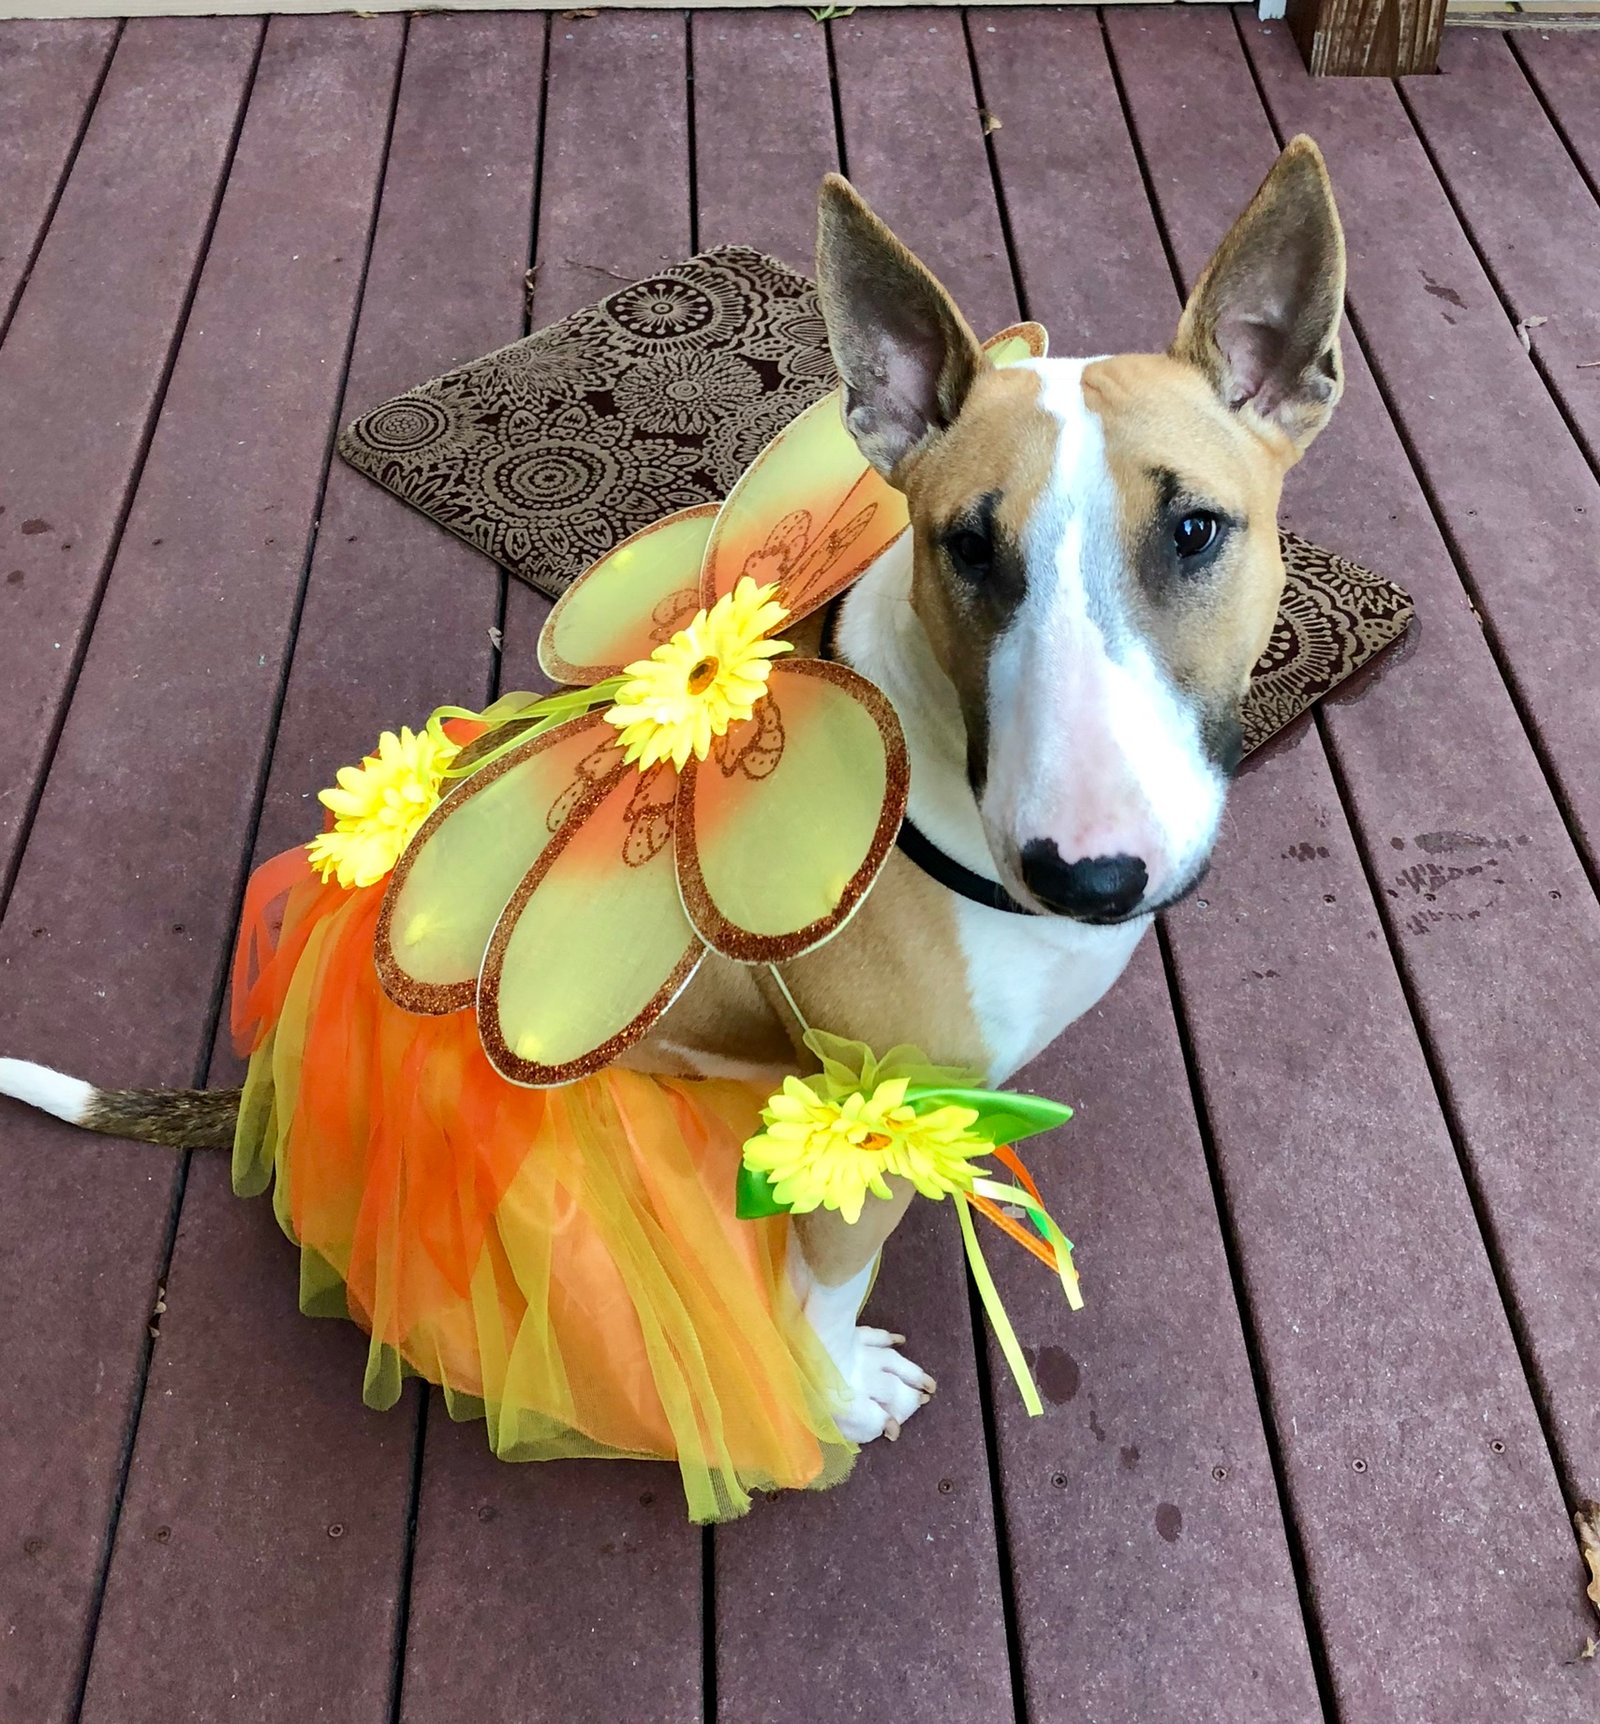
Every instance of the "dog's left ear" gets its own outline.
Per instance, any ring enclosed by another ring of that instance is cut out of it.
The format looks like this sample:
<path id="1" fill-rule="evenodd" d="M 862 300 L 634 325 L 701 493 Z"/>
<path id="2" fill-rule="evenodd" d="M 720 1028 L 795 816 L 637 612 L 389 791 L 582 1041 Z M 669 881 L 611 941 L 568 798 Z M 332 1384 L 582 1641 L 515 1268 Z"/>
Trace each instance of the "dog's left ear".
<path id="1" fill-rule="evenodd" d="M 980 344 L 951 298 L 927 268 L 896 237 L 842 177 L 830 174 L 824 181 L 819 204 L 817 263 L 819 298 L 834 358 L 843 383 L 846 423 L 865 458 L 891 481 L 930 437 L 947 428 L 958 415 L 976 376 L 988 363 Z"/>
<path id="2" fill-rule="evenodd" d="M 1344 386 L 1339 334 L 1345 287 L 1345 246 L 1325 162 L 1316 144 L 1303 134 L 1291 140 L 1251 202 L 1229 232 L 1197 284 L 1184 311 L 1172 354 L 1205 372 L 1231 410 L 1253 413 L 1284 433 L 1301 453 L 1327 422 Z"/>

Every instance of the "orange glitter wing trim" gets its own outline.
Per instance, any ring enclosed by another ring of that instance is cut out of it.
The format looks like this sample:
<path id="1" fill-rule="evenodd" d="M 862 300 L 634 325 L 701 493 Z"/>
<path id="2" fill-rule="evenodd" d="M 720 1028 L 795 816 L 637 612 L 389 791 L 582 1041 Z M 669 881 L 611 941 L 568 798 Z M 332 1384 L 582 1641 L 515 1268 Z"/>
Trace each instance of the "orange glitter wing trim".
<path id="1" fill-rule="evenodd" d="M 904 816 L 909 774 L 903 734 L 892 705 L 877 687 L 840 663 L 817 660 L 780 661 L 771 672 L 768 698 L 747 723 L 732 729 L 703 763 L 691 758 L 683 771 L 676 833 L 678 880 L 690 921 L 709 945 L 727 957 L 753 964 L 788 960 L 823 942 L 850 917 L 881 868 Z"/>

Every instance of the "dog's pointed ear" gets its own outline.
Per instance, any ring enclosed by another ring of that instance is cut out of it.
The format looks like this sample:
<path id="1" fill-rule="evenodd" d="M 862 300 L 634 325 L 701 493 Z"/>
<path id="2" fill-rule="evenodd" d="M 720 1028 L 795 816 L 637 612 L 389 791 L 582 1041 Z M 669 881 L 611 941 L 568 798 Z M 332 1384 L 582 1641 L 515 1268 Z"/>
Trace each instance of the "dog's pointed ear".
<path id="1" fill-rule="evenodd" d="M 1339 334 L 1345 287 L 1345 250 L 1342 231 L 1324 159 L 1315 143 L 1303 134 L 1290 141 L 1249 205 L 1223 241 L 1188 300 L 1171 353 L 1203 370 L 1231 410 L 1252 412 L 1284 433 L 1301 453 L 1327 422 L 1344 386 Z"/>
<path id="2" fill-rule="evenodd" d="M 817 257 L 819 297 L 834 359 L 843 384 L 846 423 L 866 459 L 891 480 L 928 439 L 947 428 L 958 415 L 976 376 L 988 363 L 980 344 L 951 298 L 927 268 L 895 236 L 841 176 L 828 175 L 820 194 Z"/>

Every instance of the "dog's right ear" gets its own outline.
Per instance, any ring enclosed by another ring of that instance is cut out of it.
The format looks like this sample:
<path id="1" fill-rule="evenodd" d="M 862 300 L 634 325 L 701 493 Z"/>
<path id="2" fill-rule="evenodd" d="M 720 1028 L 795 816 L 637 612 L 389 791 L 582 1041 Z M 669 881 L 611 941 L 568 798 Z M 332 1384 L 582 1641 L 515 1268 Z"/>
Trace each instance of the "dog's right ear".
<path id="1" fill-rule="evenodd" d="M 929 438 L 948 428 L 960 411 L 975 378 L 988 362 L 978 341 L 945 289 L 872 211 L 844 178 L 830 174 L 823 183 L 820 199 L 817 256 L 819 297 L 834 359 L 843 383 L 846 424 L 867 460 L 891 481 Z"/>

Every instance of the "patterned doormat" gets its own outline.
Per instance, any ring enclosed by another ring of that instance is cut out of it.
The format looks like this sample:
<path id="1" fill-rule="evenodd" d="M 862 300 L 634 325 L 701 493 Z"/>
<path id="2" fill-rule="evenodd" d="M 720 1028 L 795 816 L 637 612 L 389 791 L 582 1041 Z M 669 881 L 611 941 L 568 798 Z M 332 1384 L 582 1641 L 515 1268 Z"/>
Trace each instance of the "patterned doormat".
<path id="1" fill-rule="evenodd" d="M 812 283 L 784 265 L 746 248 L 726 246 L 624 288 L 551 327 L 407 392 L 352 422 L 338 444 L 347 462 L 551 597 L 618 541 L 676 509 L 721 499 L 769 438 L 837 382 Z M 1255 672 L 1243 713 L 1247 751 L 1258 746 L 1405 632 L 1414 611 L 1409 596 L 1389 580 L 1287 532 L 1281 539 L 1288 578 L 1272 640 Z"/>

